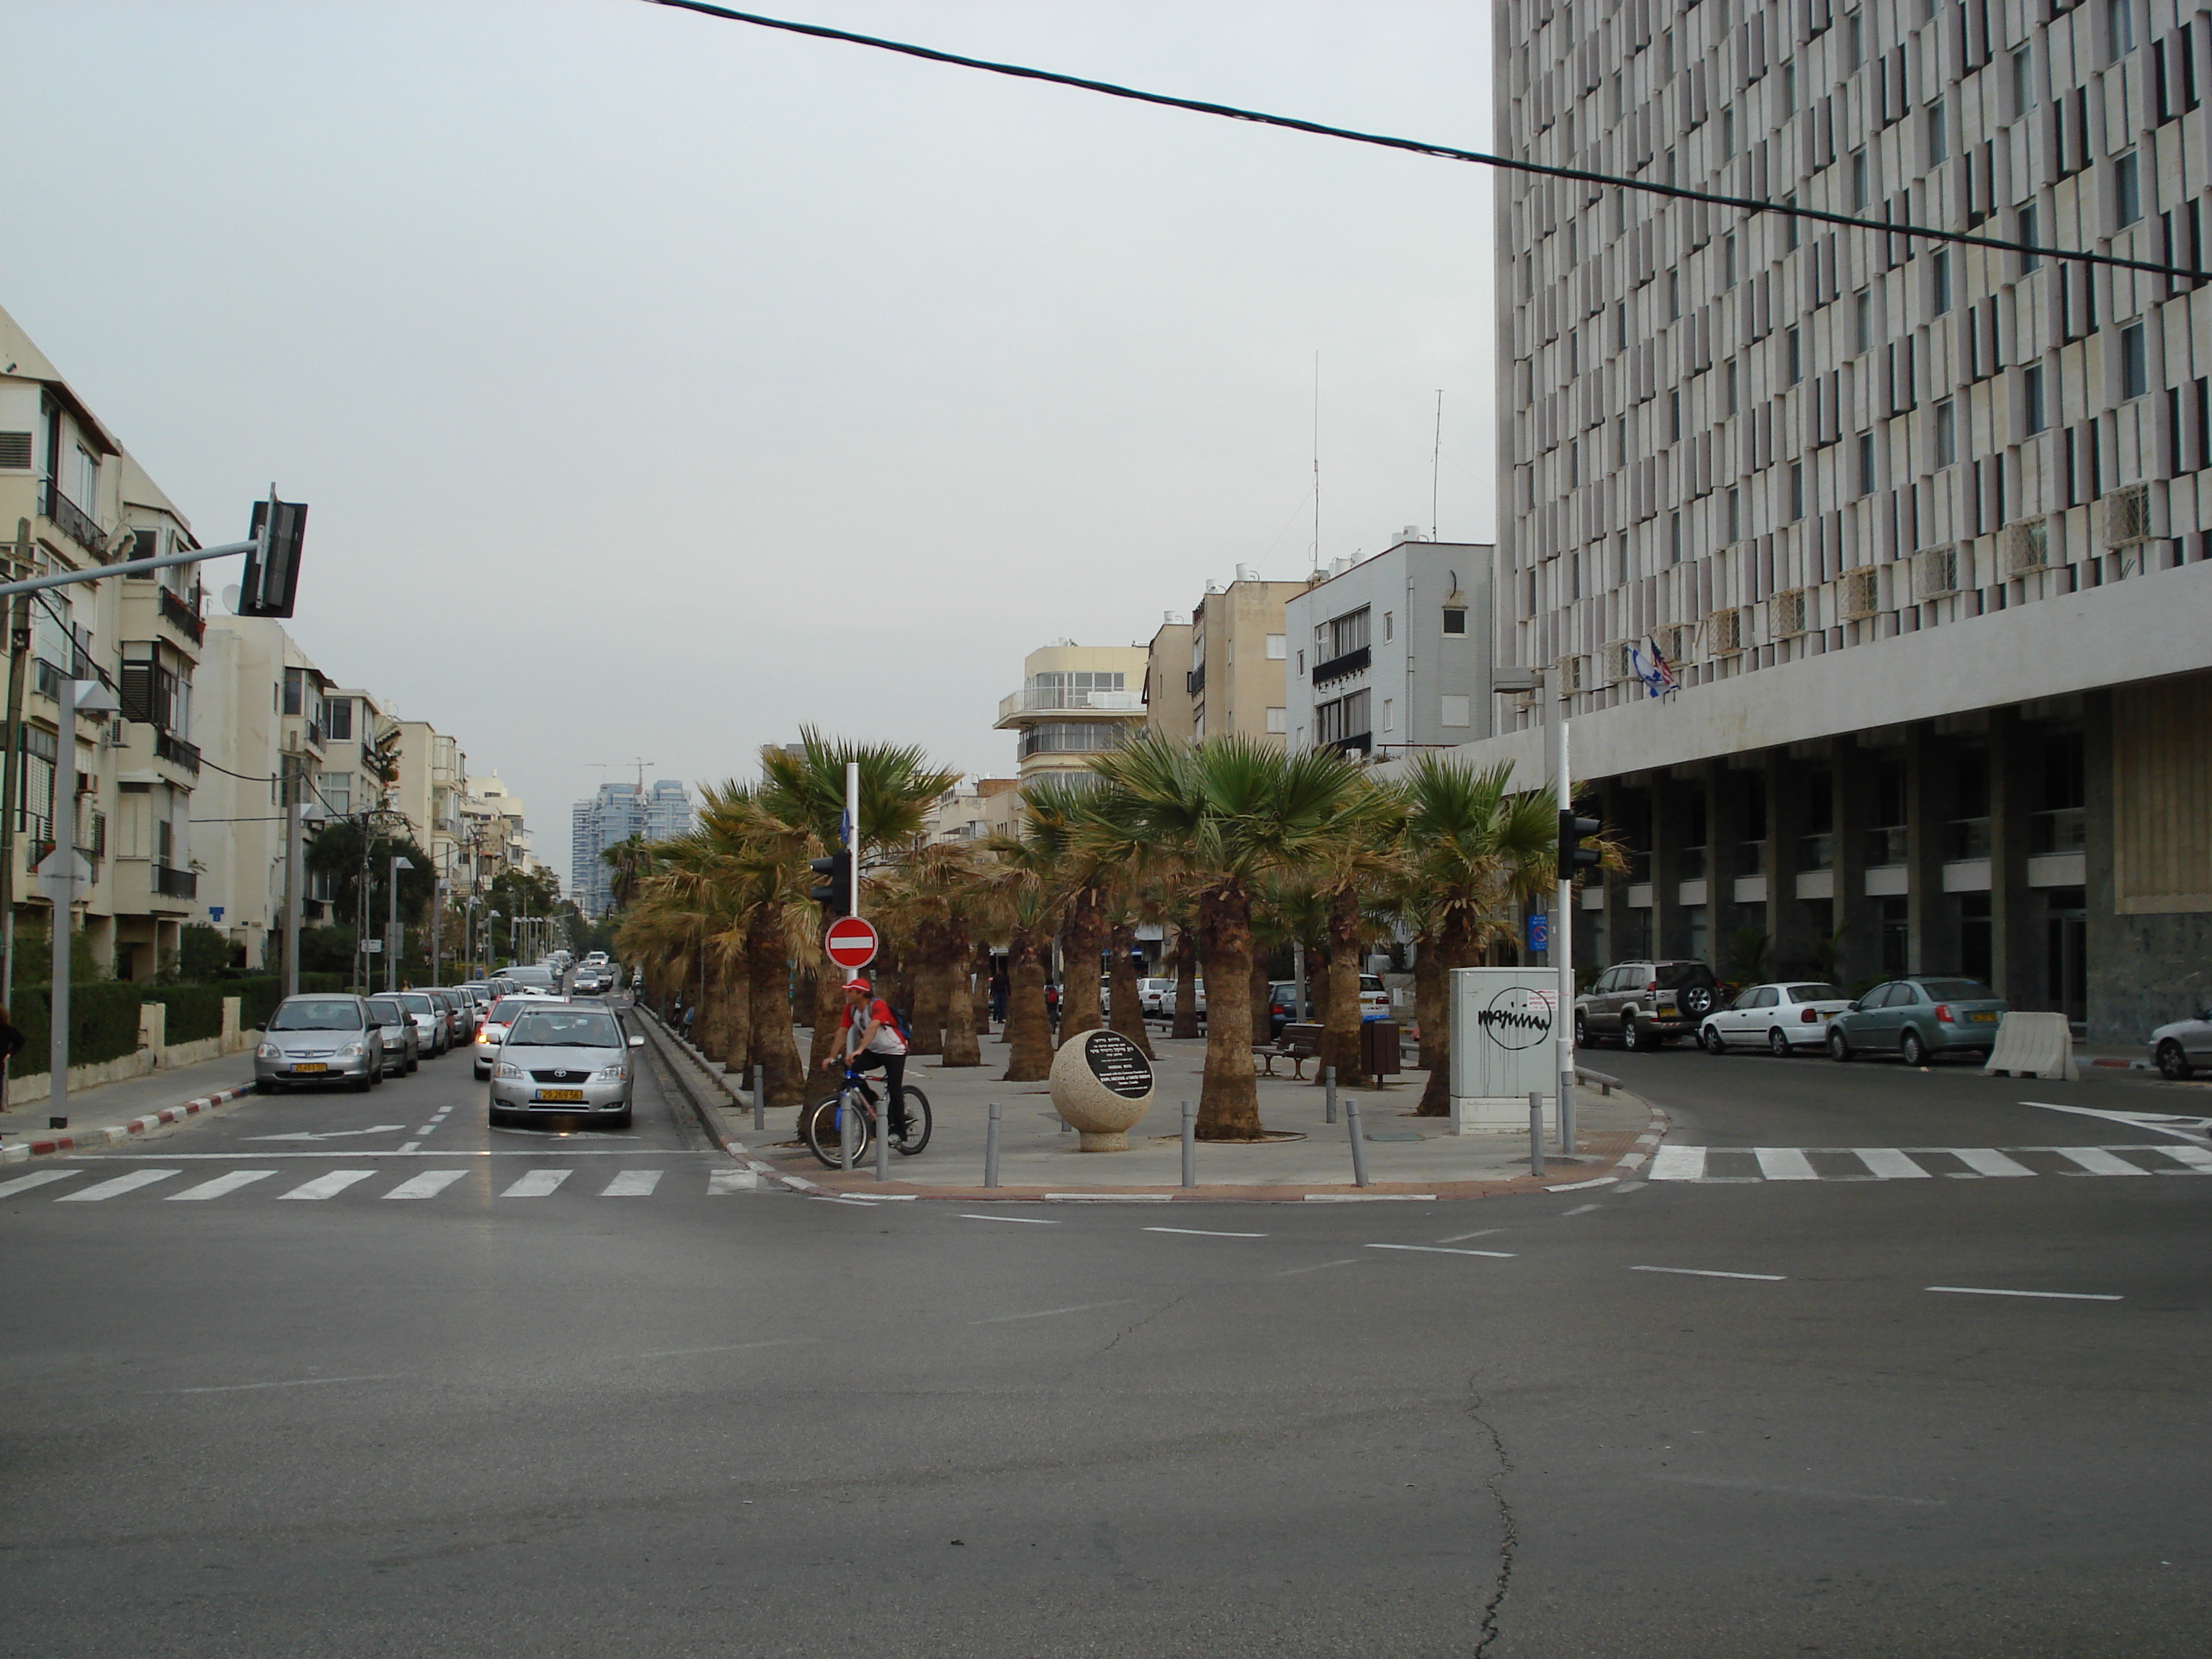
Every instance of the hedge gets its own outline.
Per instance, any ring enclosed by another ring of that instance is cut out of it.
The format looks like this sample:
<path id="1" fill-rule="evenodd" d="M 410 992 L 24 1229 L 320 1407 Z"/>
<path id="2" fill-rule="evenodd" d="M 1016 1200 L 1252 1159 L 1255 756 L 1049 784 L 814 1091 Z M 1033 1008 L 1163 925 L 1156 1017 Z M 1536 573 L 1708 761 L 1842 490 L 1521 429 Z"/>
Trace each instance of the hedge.
<path id="1" fill-rule="evenodd" d="M 72 1067 L 122 1058 L 137 1051 L 141 1004 L 155 1001 L 167 1006 L 166 1036 L 171 1045 L 221 1036 L 222 1000 L 234 995 L 240 999 L 240 1026 L 247 1030 L 264 1024 L 283 996 L 281 976 L 264 975 L 194 986 L 153 986 L 125 981 L 89 981 L 72 986 L 70 1060 Z M 47 988 L 19 988 L 11 1020 L 25 1034 L 26 1044 L 7 1068 L 11 1079 L 46 1073 L 50 1064 L 51 995 Z M 302 973 L 300 984 L 302 993 L 343 992 L 348 976 L 341 973 Z"/>

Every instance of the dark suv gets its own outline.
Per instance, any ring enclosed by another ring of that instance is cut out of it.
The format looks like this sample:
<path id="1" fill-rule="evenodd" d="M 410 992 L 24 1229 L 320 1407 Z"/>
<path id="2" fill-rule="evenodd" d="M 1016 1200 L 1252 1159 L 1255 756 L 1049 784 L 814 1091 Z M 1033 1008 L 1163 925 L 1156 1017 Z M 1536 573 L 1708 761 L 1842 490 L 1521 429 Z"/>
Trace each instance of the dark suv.
<path id="1" fill-rule="evenodd" d="M 1671 1037 L 1694 1036 L 1700 1022 L 1717 1004 L 1717 978 L 1706 963 L 1692 961 L 1636 961 L 1616 964 L 1601 973 L 1589 991 L 1577 997 L 1575 1006 L 1575 1039 L 1579 1046 L 1596 1037 L 1617 1037 L 1630 1048 L 1656 1048 Z"/>

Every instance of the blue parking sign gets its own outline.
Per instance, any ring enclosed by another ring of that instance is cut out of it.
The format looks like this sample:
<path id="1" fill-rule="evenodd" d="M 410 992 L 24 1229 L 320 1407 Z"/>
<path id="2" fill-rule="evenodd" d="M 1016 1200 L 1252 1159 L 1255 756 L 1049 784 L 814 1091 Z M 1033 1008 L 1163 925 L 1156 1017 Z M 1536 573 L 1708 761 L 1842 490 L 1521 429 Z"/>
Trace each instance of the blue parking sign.
<path id="1" fill-rule="evenodd" d="M 1533 951 L 1548 951 L 1548 915 L 1537 914 L 1528 917 L 1528 948 Z"/>

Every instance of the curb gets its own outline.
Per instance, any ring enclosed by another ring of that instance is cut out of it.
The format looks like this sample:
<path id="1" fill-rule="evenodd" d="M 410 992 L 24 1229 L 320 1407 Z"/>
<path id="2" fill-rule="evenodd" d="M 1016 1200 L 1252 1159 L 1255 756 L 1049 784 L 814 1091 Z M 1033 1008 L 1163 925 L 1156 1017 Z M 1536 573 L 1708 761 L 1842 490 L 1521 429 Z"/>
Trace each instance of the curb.
<path id="1" fill-rule="evenodd" d="M 211 1114 L 252 1092 L 249 1083 L 130 1120 L 124 1123 L 64 1133 L 51 1133 L 0 1148 L 0 1164 L 21 1163 L 36 1157 L 54 1156 L 119 1145 L 164 1125 L 184 1121 L 193 1116 Z"/>
<path id="2" fill-rule="evenodd" d="M 2077 1063 L 2088 1067 L 2148 1071 L 2154 1069 L 2150 1060 L 2141 1059 L 2124 1059 L 2117 1057 L 2093 1057 Z"/>
<path id="3" fill-rule="evenodd" d="M 640 1029 L 647 1030 L 654 1053 L 708 1139 L 718 1149 L 754 1174 L 764 1184 L 771 1180 L 803 1193 L 818 1192 L 814 1183 L 784 1175 L 765 1162 L 751 1157 L 748 1147 L 732 1135 L 717 1107 L 700 1095 L 684 1068 L 664 1045 L 672 1044 L 686 1048 L 650 1011 L 633 1006 L 632 1013 L 641 1016 Z"/>

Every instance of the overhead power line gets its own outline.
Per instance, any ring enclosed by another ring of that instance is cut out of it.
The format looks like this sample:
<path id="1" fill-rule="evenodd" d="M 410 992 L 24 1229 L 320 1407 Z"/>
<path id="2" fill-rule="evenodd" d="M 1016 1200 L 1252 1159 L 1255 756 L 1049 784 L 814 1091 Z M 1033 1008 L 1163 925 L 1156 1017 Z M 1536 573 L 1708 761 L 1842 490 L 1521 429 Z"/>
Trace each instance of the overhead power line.
<path id="1" fill-rule="evenodd" d="M 1560 167 L 1413 139 L 1368 132 L 1204 100 L 1187 99 L 1027 66 L 971 58 L 908 43 L 737 10 L 697 0 L 644 0 L 647 3 L 774 30 L 874 48 L 929 62 L 1085 90 L 1108 96 L 1448 160 L 1732 209 L 1748 215 L 1771 214 L 1884 234 L 1940 241 L 2088 264 L 2136 270 L 2191 283 L 2212 282 L 2212 272 L 2111 254 L 2045 246 L 1968 233 L 1869 219 L 1780 202 L 1722 194 L 1635 178 Z"/>

